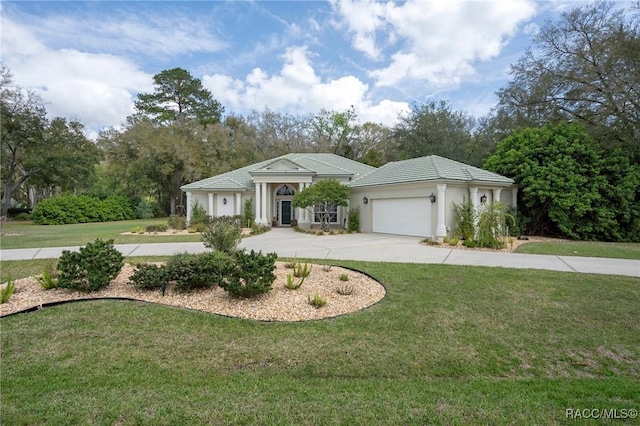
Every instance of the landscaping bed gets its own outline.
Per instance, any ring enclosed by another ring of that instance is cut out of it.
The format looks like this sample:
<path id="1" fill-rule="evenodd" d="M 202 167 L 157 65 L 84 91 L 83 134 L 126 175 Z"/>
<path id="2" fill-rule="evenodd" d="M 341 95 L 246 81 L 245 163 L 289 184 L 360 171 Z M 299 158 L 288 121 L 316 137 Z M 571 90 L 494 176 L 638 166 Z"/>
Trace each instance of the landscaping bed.
<path id="1" fill-rule="evenodd" d="M 385 294 L 385 288 L 374 279 L 364 274 L 344 268 L 334 266 L 330 268 L 319 265 L 312 265 L 312 271 L 298 290 L 286 289 L 287 276 L 292 270 L 286 267 L 284 263 L 278 262 L 274 272 L 277 277 L 270 292 L 253 298 L 245 299 L 232 297 L 220 287 L 188 292 L 177 292 L 169 285 L 164 297 L 160 291 L 140 290 L 129 283 L 129 277 L 135 271 L 135 266 L 127 264 L 122 268 L 118 276 L 104 289 L 90 293 L 86 293 L 59 288 L 45 291 L 32 277 L 15 280 L 15 292 L 7 303 L 0 305 L 0 316 L 6 315 L 51 303 L 75 300 L 101 298 L 126 298 L 197 310 L 227 316 L 266 321 L 296 321 L 313 320 L 333 317 L 360 310 L 381 300 Z M 326 305 L 317 308 L 308 303 L 308 299 L 318 295 L 326 299 Z M 351 286 L 352 294 L 344 295 L 337 293 L 346 286 Z M 345 275 L 347 280 L 343 281 Z"/>

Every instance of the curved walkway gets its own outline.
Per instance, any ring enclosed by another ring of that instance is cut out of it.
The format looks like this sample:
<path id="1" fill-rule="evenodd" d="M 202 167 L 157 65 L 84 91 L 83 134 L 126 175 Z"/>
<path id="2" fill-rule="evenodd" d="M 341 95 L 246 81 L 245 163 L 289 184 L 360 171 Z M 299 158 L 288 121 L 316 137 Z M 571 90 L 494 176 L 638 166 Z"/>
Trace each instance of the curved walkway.
<path id="1" fill-rule="evenodd" d="M 295 232 L 288 228 L 274 228 L 269 232 L 243 240 L 240 246 L 250 250 L 269 252 L 276 252 L 280 257 L 391 262 L 485 266 L 513 268 L 522 268 L 617 275 L 640 277 L 640 261 L 636 260 L 567 256 L 541 255 L 478 251 L 426 246 L 418 244 L 422 238 L 382 234 L 344 234 L 329 236 L 318 236 Z M 197 253 L 208 250 L 201 242 L 182 243 L 119 244 L 115 247 L 126 256 L 142 256 L 169 255 L 185 252 Z M 14 260 L 56 258 L 60 256 L 63 250 L 78 250 L 79 247 L 53 247 L 49 248 L 16 249 L 0 250 L 0 260 Z"/>

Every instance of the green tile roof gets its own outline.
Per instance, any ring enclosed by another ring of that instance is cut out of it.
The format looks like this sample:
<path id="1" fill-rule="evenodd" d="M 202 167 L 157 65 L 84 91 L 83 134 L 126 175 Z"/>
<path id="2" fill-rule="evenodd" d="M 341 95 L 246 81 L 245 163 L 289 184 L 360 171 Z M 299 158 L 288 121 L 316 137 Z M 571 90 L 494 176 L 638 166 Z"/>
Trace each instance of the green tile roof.
<path id="1" fill-rule="evenodd" d="M 230 190 L 241 191 L 252 190 L 254 186 L 251 174 L 310 174 L 317 177 L 351 177 L 355 179 L 370 172 L 376 168 L 334 154 L 322 153 L 294 153 L 261 162 L 225 173 L 188 184 L 181 187 L 183 191 L 194 190 Z M 268 168 L 283 160 L 286 160 L 298 166 L 298 170 L 285 170 Z"/>
<path id="2" fill-rule="evenodd" d="M 348 186 L 353 188 L 360 187 L 416 182 L 436 180 L 463 181 L 469 182 L 478 181 L 491 183 L 514 184 L 513 180 L 504 176 L 462 163 L 434 155 L 389 163 L 349 183 Z"/>

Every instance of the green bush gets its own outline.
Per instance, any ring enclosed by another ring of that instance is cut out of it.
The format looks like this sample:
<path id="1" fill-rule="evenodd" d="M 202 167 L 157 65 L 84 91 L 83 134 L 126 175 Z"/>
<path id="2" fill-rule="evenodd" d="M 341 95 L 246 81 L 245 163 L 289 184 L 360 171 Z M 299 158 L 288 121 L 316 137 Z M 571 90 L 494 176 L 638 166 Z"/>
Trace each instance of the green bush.
<path id="1" fill-rule="evenodd" d="M 137 216 L 134 210 L 131 206 L 130 200 L 122 196 L 110 196 L 102 200 L 96 197 L 88 195 L 70 195 L 66 194 L 42 200 L 38 203 L 31 216 L 32 220 L 37 224 L 45 225 L 68 224 L 111 221 L 135 219 Z"/>
<path id="2" fill-rule="evenodd" d="M 218 252 L 205 252 L 207 253 L 193 254 L 184 253 L 172 256 L 167 263 L 166 267 L 167 271 L 167 279 L 176 282 L 176 289 L 180 291 L 188 291 L 200 288 L 209 288 L 217 284 L 221 285 L 224 277 L 228 275 L 233 265 L 233 259 L 224 253 Z"/>
<path id="3" fill-rule="evenodd" d="M 235 297 L 251 297 L 262 294 L 267 293 L 270 289 L 276 277 L 273 272 L 275 268 L 275 262 L 277 258 L 277 253 L 271 253 L 264 255 L 260 252 L 254 252 L 253 250 L 249 253 L 242 251 L 236 251 L 233 256 L 235 262 L 225 279 L 219 283 L 222 288 Z"/>
<path id="4" fill-rule="evenodd" d="M 206 211 L 200 204 L 198 200 L 195 201 L 192 205 L 191 215 L 189 223 L 190 227 L 191 226 L 199 224 L 207 224 L 210 222 L 210 218 Z"/>
<path id="5" fill-rule="evenodd" d="M 472 248 L 478 247 L 478 243 L 477 241 L 468 239 L 463 241 L 463 244 L 465 247 Z"/>
<path id="6" fill-rule="evenodd" d="M 205 247 L 230 254 L 235 251 L 242 237 L 242 230 L 240 226 L 240 221 L 234 218 L 226 218 L 215 218 L 202 233 L 202 237 Z"/>
<path id="7" fill-rule="evenodd" d="M 506 208 L 504 203 L 496 202 L 483 206 L 478 219 L 476 241 L 480 247 L 500 249 L 505 247 L 504 238 L 506 236 L 507 222 L 508 217 L 512 223 L 516 220 L 513 217 L 506 214 Z"/>
<path id="8" fill-rule="evenodd" d="M 19 213 L 13 218 L 16 220 L 22 221 L 31 220 L 31 215 L 30 213 L 22 212 L 20 213 Z"/>
<path id="9" fill-rule="evenodd" d="M 89 243 L 78 252 L 73 252 L 66 250 L 63 251 L 58 263 L 59 277 L 59 287 L 89 292 L 98 290 L 108 285 L 110 281 L 116 277 L 123 265 L 123 255 L 113 246 L 113 239 L 105 241 L 96 238 L 95 243 Z"/>
<path id="10" fill-rule="evenodd" d="M 170 215 L 168 219 L 168 226 L 173 229 L 180 230 L 182 230 L 186 228 L 186 218 L 185 216 L 177 215 L 173 214 L 175 215 Z"/>
<path id="11" fill-rule="evenodd" d="M 453 205 L 456 224 L 456 229 L 454 233 L 455 237 L 464 240 L 473 240 L 475 236 L 475 210 L 471 201 L 464 201 L 460 204 L 455 204 Z"/>
<path id="12" fill-rule="evenodd" d="M 149 201 L 142 198 L 136 205 L 136 214 L 137 218 L 144 219 L 150 219 L 158 216 L 160 209 L 158 203 Z"/>
<path id="13" fill-rule="evenodd" d="M 154 225 L 149 225 L 145 227 L 145 231 L 149 233 L 159 232 L 163 232 L 167 231 L 168 227 L 167 225 L 163 224 L 152 224 Z"/>
<path id="14" fill-rule="evenodd" d="M 357 208 L 350 209 L 348 215 L 348 231 L 353 232 L 358 232 L 360 228 L 360 215 L 359 208 L 355 207 Z"/>
<path id="15" fill-rule="evenodd" d="M 242 227 L 248 227 L 253 228 L 255 224 L 254 219 L 252 203 L 252 199 L 247 199 L 244 204 L 243 215 L 242 221 L 243 221 Z"/>
<path id="16" fill-rule="evenodd" d="M 144 264 L 140 265 L 137 265 L 136 269 L 133 274 L 129 278 L 129 282 L 139 289 L 143 289 L 150 290 L 159 289 L 168 283 L 168 275 L 167 268 L 153 264 Z"/>

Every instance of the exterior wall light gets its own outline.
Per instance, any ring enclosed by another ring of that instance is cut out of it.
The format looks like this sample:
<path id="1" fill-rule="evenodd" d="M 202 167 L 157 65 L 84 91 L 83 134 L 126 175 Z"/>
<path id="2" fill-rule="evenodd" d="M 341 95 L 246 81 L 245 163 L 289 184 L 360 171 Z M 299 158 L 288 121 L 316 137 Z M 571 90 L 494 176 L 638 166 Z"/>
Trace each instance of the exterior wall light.
<path id="1" fill-rule="evenodd" d="M 226 197 L 221 201 L 223 201 L 223 205 L 226 205 L 227 203 L 227 198 Z"/>
<path id="2" fill-rule="evenodd" d="M 436 195 L 433 193 L 431 193 L 429 197 L 429 198 L 431 202 L 431 203 L 435 203 L 437 199 Z"/>
<path id="3" fill-rule="evenodd" d="M 481 204 L 482 203 L 485 203 L 487 200 L 487 195 L 485 194 L 483 194 L 480 199 Z"/>
<path id="4" fill-rule="evenodd" d="M 367 196 L 363 197 L 363 202 L 365 205 L 368 204 L 369 201 L 367 197 L 365 197 Z"/>

